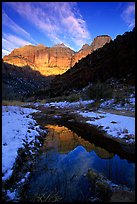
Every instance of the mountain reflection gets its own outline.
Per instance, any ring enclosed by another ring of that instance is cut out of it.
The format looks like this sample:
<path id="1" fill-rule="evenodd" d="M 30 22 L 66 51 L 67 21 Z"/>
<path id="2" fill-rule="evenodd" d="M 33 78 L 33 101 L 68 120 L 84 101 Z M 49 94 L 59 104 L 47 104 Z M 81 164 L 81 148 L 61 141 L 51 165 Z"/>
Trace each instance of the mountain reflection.
<path id="1" fill-rule="evenodd" d="M 91 184 L 86 176 L 89 169 L 100 173 L 116 184 L 126 185 L 128 187 L 134 189 L 135 183 L 135 165 L 131 163 L 124 159 L 120 159 L 119 155 L 114 155 L 108 152 L 104 149 L 96 146 L 85 140 L 72 131 L 66 127 L 57 125 L 46 125 L 45 128 L 48 128 L 49 131 L 45 139 L 42 153 L 37 160 L 35 171 L 33 173 L 27 195 L 28 199 L 32 199 L 36 193 L 43 195 L 48 195 L 52 192 L 58 190 L 59 196 L 60 194 L 64 201 L 68 202 L 77 201 L 83 201 L 91 196 L 91 190 L 90 192 Z"/>
<path id="2" fill-rule="evenodd" d="M 108 159 L 113 158 L 114 154 L 112 153 L 110 153 L 106 150 L 100 147 L 98 147 L 85 140 L 72 131 L 66 127 L 65 126 L 53 125 L 46 125 L 45 127 L 49 129 L 48 135 L 47 135 L 45 140 L 44 147 L 48 149 L 54 149 L 60 153 L 64 153 L 64 154 L 69 152 L 76 148 L 76 147 L 81 145 L 82 146 L 86 149 L 86 151 L 90 152 L 94 150 L 99 157 L 104 159 Z"/>

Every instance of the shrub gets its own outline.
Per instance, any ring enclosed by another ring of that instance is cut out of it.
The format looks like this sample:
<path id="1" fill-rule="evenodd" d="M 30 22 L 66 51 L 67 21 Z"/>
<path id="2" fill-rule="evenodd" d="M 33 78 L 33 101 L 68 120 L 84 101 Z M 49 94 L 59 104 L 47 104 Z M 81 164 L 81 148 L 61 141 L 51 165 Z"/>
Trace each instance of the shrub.
<path id="1" fill-rule="evenodd" d="M 72 94 L 68 96 L 66 100 L 70 102 L 75 102 L 80 100 L 80 95 L 78 94 Z"/>
<path id="2" fill-rule="evenodd" d="M 2 100 L 2 105 L 5 106 L 11 106 L 9 105 L 18 106 L 25 105 L 25 103 L 17 100 Z"/>
<path id="3" fill-rule="evenodd" d="M 89 98 L 92 99 L 100 100 L 101 99 L 107 99 L 111 98 L 113 93 L 113 89 L 107 84 L 101 83 L 98 82 L 98 83 L 92 85 L 92 87 L 88 89 L 86 93 Z"/>
<path id="4" fill-rule="evenodd" d="M 33 195 L 33 198 L 29 201 L 36 202 L 58 202 L 62 201 L 62 197 L 60 196 L 58 192 L 54 191 L 52 192 L 51 192 L 48 194 L 47 194 L 43 192 L 39 193 L 39 192 Z"/>

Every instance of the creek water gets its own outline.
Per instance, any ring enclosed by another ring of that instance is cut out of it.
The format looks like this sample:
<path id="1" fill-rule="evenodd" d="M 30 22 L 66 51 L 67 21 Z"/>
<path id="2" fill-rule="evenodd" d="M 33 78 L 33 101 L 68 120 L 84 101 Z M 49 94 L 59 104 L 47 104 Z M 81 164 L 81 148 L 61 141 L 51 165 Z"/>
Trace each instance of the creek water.
<path id="1" fill-rule="evenodd" d="M 83 201 L 89 198 L 92 194 L 90 190 L 90 184 L 86 176 L 88 169 L 92 169 L 105 176 L 115 184 L 125 185 L 133 190 L 134 190 L 135 186 L 135 164 L 125 159 L 122 159 L 116 154 L 111 153 L 104 149 L 96 145 L 85 140 L 79 135 L 78 135 L 66 127 L 58 125 L 49 125 L 44 126 L 50 130 L 45 138 L 44 145 L 42 148 L 42 153 L 37 160 L 36 168 L 32 175 L 28 192 L 27 193 L 29 198 L 32 198 L 34 194 L 44 194 L 48 196 L 51 195 L 51 191 L 55 196 L 56 192 L 63 200 L 68 202 L 77 201 Z"/>

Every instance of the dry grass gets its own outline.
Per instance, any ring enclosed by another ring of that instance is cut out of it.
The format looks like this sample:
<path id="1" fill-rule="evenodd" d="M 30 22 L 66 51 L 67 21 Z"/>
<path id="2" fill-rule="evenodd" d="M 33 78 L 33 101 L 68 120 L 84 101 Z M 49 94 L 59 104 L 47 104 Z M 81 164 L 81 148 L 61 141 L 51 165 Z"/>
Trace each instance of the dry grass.
<path id="1" fill-rule="evenodd" d="M 42 104 L 44 104 L 48 102 L 48 100 L 45 99 L 38 101 Z"/>
<path id="2" fill-rule="evenodd" d="M 54 192 L 51 192 L 51 193 L 47 195 L 43 193 L 39 194 L 38 192 L 37 194 L 33 196 L 32 202 L 58 202 L 62 201 L 62 197 L 56 192 L 52 191 Z"/>
<path id="3" fill-rule="evenodd" d="M 12 100 L 14 101 L 2 100 L 2 105 L 5 106 L 9 106 L 13 105 L 14 106 L 19 106 L 27 104 L 24 102 L 18 101 Z"/>
<path id="4" fill-rule="evenodd" d="M 101 108 L 100 110 L 105 112 L 115 114 L 124 116 L 135 117 L 135 111 L 125 110 L 119 110 L 111 109 L 107 109 Z"/>

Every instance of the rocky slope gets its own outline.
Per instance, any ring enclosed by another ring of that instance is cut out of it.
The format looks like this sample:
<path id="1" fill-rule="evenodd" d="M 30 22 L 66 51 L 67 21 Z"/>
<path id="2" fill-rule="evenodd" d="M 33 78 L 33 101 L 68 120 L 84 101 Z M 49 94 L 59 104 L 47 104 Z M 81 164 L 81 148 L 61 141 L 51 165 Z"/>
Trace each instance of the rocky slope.
<path id="1" fill-rule="evenodd" d="M 122 35 L 118 35 L 115 40 L 108 43 L 101 48 L 95 51 L 82 59 L 66 72 L 64 74 L 56 76 L 53 80 L 50 87 L 46 92 L 41 91 L 36 93 L 35 97 L 39 98 L 43 98 L 48 95 L 51 97 L 55 97 L 63 95 L 68 95 L 74 91 L 78 91 L 80 90 L 89 84 L 99 82 L 104 83 L 113 79 L 117 80 L 121 83 L 125 84 L 134 85 L 135 83 L 135 28 L 133 31 L 127 32 Z M 88 49 L 88 46 L 85 47 Z M 96 49 L 96 44 L 95 47 Z"/>
<path id="2" fill-rule="evenodd" d="M 24 66 L 29 65 L 33 70 L 37 70 L 38 71 L 45 76 L 62 74 L 65 72 L 77 62 L 84 57 L 91 53 L 95 50 L 101 47 L 106 43 L 110 42 L 111 38 L 110 37 L 106 35 L 101 35 L 103 36 L 97 36 L 94 40 L 91 45 L 86 44 L 77 52 L 75 52 L 71 49 L 63 44 L 58 44 L 52 47 L 47 47 L 41 44 L 36 46 L 31 45 L 27 45 L 23 47 L 14 50 L 8 55 L 3 58 L 4 62 L 18 66 Z"/>
<path id="3" fill-rule="evenodd" d="M 85 57 L 89 54 L 91 54 L 91 53 L 99 48 L 103 47 L 105 44 L 110 42 L 111 40 L 111 38 L 107 35 L 100 35 L 102 36 L 98 36 L 95 38 L 90 46 L 87 44 L 83 45 L 81 49 L 77 52 L 75 54 L 73 66 L 74 66 L 74 64 L 80 60 Z"/>
<path id="4" fill-rule="evenodd" d="M 2 62 L 2 99 L 5 100 L 24 100 L 25 95 L 30 94 L 31 94 L 37 90 L 42 89 L 43 89 L 48 86 L 53 77 L 47 76 L 49 77 L 46 77 L 40 74 L 40 72 L 32 70 L 29 66 L 18 67 L 18 66 L 7 64 L 9 63 Z"/>

